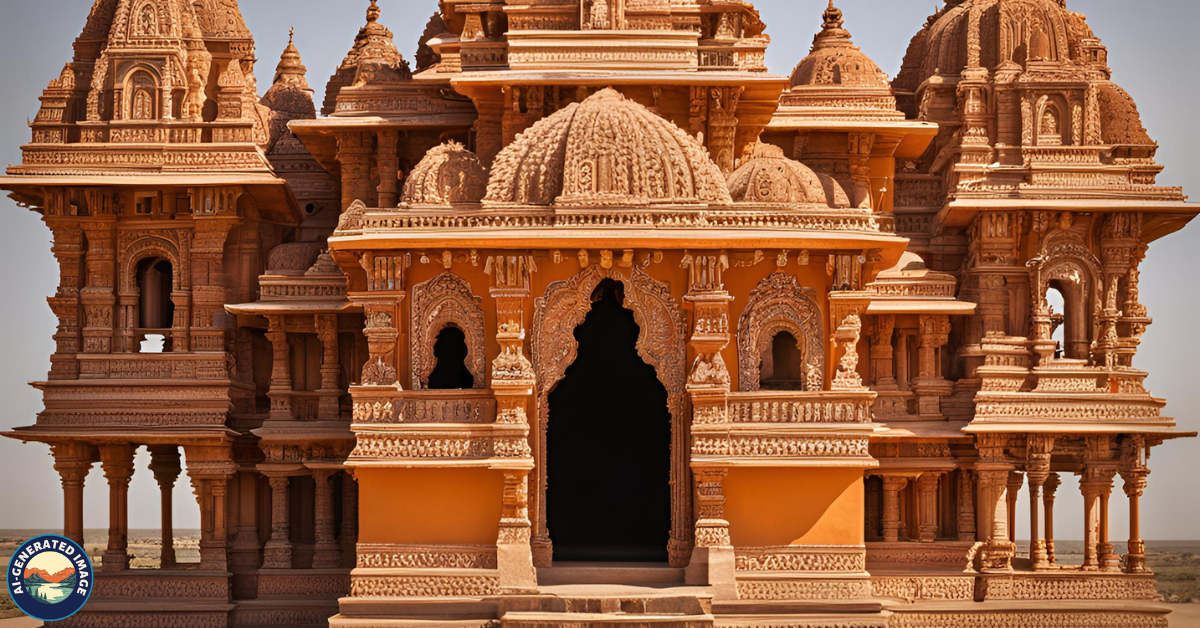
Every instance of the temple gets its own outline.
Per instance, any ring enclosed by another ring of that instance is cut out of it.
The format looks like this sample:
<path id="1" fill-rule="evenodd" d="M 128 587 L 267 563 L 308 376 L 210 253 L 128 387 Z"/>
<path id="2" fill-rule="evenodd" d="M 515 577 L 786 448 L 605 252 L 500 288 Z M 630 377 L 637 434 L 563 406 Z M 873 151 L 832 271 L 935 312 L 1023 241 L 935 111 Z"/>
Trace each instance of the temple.
<path id="1" fill-rule="evenodd" d="M 1180 229 L 1200 212 L 1178 189 L 1156 186 L 1155 148 L 1129 95 L 1111 81 L 1105 46 L 1062 0 L 949 0 L 916 35 L 894 81 L 855 45 L 839 8 L 812 16 L 813 47 L 788 78 L 766 71 L 767 26 L 747 0 L 448 0 L 392 4 L 434 11 L 410 61 L 384 23 L 418 16 L 384 14 L 373 0 L 318 109 L 299 50 L 290 42 L 261 98 L 255 46 L 235 0 L 96 0 L 70 61 L 44 91 L 21 164 L 10 166 L 0 185 L 49 227 L 62 281 L 48 303 L 59 320 L 41 414 L 6 437 L 48 445 L 63 486 L 64 535 L 83 542 L 83 490 L 108 491 L 110 533 L 90 603 L 62 625 L 92 628 L 445 627 L 1166 627 L 1138 524 L 1152 448 L 1185 435 L 1146 388 L 1134 357 L 1151 318 L 1139 299 L 1139 267 L 1151 243 Z M 128 489 L 141 446 L 162 492 L 162 568 L 129 568 Z M 190 481 L 202 523 L 199 564 L 175 559 L 171 487 Z M 1083 505 L 1084 530 L 1055 528 L 1056 501 Z M 1058 560 L 1054 536 L 1085 539 L 1082 565 Z M 1130 533 L 1123 556 L 1108 530 L 1116 509 L 1128 512 Z M 1075 474 L 1079 495 L 1057 489 Z M 1024 492 L 1030 518 L 1015 517 Z"/>

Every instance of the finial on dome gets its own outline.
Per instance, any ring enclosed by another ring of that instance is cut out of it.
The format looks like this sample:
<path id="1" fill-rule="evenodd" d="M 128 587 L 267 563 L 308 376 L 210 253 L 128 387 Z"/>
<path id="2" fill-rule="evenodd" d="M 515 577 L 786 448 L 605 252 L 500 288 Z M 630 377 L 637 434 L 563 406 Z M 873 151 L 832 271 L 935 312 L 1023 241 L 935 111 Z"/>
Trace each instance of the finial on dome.
<path id="1" fill-rule="evenodd" d="M 823 12 L 824 21 L 823 28 L 827 30 L 842 29 L 844 22 L 842 11 L 835 6 L 833 0 L 829 0 L 828 8 Z"/>
<path id="2" fill-rule="evenodd" d="M 282 54 L 277 68 L 273 83 L 278 84 L 282 83 L 297 86 L 303 89 L 309 89 L 306 79 L 307 68 L 303 65 L 301 55 L 294 42 L 295 27 L 292 27 L 289 32 L 289 41 Z"/>
<path id="3" fill-rule="evenodd" d="M 377 3 L 377 0 L 370 0 L 370 5 L 367 12 L 367 22 L 372 23 L 377 22 L 381 14 L 380 8 Z"/>

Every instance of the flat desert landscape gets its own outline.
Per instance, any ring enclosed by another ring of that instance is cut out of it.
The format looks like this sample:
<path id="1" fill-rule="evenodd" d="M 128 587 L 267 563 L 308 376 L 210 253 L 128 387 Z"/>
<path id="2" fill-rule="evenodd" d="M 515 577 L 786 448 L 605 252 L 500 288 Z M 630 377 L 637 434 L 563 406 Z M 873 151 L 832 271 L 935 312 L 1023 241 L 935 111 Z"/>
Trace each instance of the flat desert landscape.
<path id="1" fill-rule="evenodd" d="M 1159 592 L 1172 609 L 1171 628 L 1200 628 L 1200 541 L 1149 541 L 1148 546 L 1148 563 L 1158 576 Z M 159 567 L 161 544 L 160 530 L 130 530 L 129 546 L 132 568 L 153 569 Z M 199 530 L 175 530 L 176 561 L 182 564 L 199 562 Z M 22 530 L 2 530 L 0 534 L 0 560 L 7 564 L 15 548 L 26 539 L 41 534 L 60 532 L 56 531 Z M 0 601 L 0 628 L 32 628 L 42 625 L 23 616 L 6 594 Z M 107 543 L 107 530 L 94 529 L 85 531 L 85 547 L 96 566 L 102 563 L 101 555 Z M 1057 552 L 1060 564 L 1078 564 L 1082 562 L 1083 542 L 1071 541 L 1057 541 Z M 1018 544 L 1019 552 L 1027 552 L 1027 545 Z M 1124 544 L 1117 544 L 1118 553 L 1125 552 Z"/>

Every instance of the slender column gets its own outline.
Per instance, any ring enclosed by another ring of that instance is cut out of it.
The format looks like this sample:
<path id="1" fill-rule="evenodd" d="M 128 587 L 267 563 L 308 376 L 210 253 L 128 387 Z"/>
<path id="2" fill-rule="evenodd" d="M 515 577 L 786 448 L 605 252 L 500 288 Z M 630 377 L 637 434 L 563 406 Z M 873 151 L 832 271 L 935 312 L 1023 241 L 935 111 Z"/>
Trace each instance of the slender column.
<path id="1" fill-rule="evenodd" d="M 313 568 L 319 569 L 334 568 L 338 567 L 340 558 L 339 548 L 335 538 L 335 518 L 333 496 L 333 488 L 329 480 L 337 470 L 323 468 L 312 470 L 315 486 L 315 542 L 313 560 Z"/>
<path id="2" fill-rule="evenodd" d="M 110 493 L 109 501 L 110 515 L 108 547 L 103 555 L 102 570 L 108 572 L 127 570 L 129 563 L 129 557 L 127 552 L 128 540 L 128 488 L 133 473 L 134 445 L 104 445 L 99 448 L 102 468 L 109 485 Z"/>
<path id="3" fill-rule="evenodd" d="M 265 547 L 264 562 L 264 568 L 287 569 L 292 568 L 292 548 L 289 538 L 289 520 L 288 497 L 289 477 L 285 475 L 273 475 L 268 478 L 272 490 L 271 535 Z"/>
<path id="4" fill-rule="evenodd" d="M 950 395 L 953 391 L 953 385 L 942 377 L 940 359 L 942 349 L 948 342 L 951 328 L 948 316 L 921 316 L 919 320 L 920 330 L 918 352 L 918 375 L 913 387 L 917 395 L 917 409 L 920 416 L 935 420 L 942 419 L 940 401 L 942 397 Z"/>
<path id="5" fill-rule="evenodd" d="M 883 518 L 882 522 L 884 542 L 899 542 L 902 525 L 899 506 L 899 493 L 908 484 L 908 478 L 901 476 L 883 475 Z"/>
<path id="6" fill-rule="evenodd" d="M 1120 571 L 1120 558 L 1115 552 L 1115 547 L 1110 538 L 1109 515 L 1109 504 L 1113 486 L 1113 480 L 1116 472 L 1116 468 L 1107 468 L 1101 479 L 1099 541 L 1097 548 L 1101 570 L 1113 572 Z"/>
<path id="7" fill-rule="evenodd" d="M 1146 463 L 1149 451 L 1143 436 L 1132 435 L 1122 439 L 1120 443 L 1120 462 L 1118 470 L 1123 480 L 1123 489 L 1128 499 L 1129 507 L 1129 529 L 1128 552 L 1125 557 L 1125 572 L 1130 573 L 1144 573 L 1149 571 L 1146 565 L 1145 544 L 1140 535 L 1140 499 L 1147 485 L 1147 478 L 1150 472 Z"/>
<path id="8" fill-rule="evenodd" d="M 1030 559 L 1035 570 L 1050 568 L 1045 541 L 1042 536 L 1039 524 L 1039 511 L 1042 507 L 1041 491 L 1050 474 L 1051 453 L 1053 445 L 1053 437 L 1040 434 L 1030 434 L 1027 438 L 1027 450 L 1026 473 L 1029 488 L 1030 510 Z"/>
<path id="9" fill-rule="evenodd" d="M 342 212 L 356 201 L 361 201 L 368 206 L 374 206 L 377 199 L 376 195 L 371 193 L 370 161 L 373 151 L 371 135 L 359 132 L 345 132 L 337 135 L 338 151 L 337 158 L 340 165 L 342 198 Z"/>
<path id="10" fill-rule="evenodd" d="M 272 346 L 272 371 L 268 396 L 270 400 L 270 419 L 280 421 L 292 420 L 291 400 L 292 384 L 290 357 L 290 350 L 282 316 L 268 316 L 269 325 L 267 337 Z"/>
<path id="11" fill-rule="evenodd" d="M 64 535 L 82 546 L 84 542 L 83 505 L 83 491 L 86 477 L 90 470 L 96 455 L 92 447 L 78 442 L 67 442 L 67 443 L 53 445 L 52 449 L 55 459 L 54 468 L 59 472 L 63 489 Z"/>
<path id="12" fill-rule="evenodd" d="M 875 317 L 875 327 L 871 347 L 871 355 L 875 373 L 874 389 L 882 391 L 898 390 L 894 372 L 894 358 L 893 339 L 895 323 L 895 315 L 881 315 Z"/>
<path id="13" fill-rule="evenodd" d="M 229 571 L 229 539 L 230 509 L 229 479 L 236 474 L 236 467 L 232 459 L 232 450 L 228 444 L 220 445 L 184 445 L 188 475 L 196 496 L 200 512 L 201 536 L 199 546 L 201 571 Z"/>
<path id="14" fill-rule="evenodd" d="M 1056 556 L 1054 536 L 1054 507 L 1056 492 L 1061 484 L 1060 476 L 1056 473 L 1050 473 L 1044 485 L 1043 506 L 1045 517 L 1045 526 L 1044 541 L 1046 552 L 1046 558 L 1048 565 L 1056 565 Z"/>
<path id="15" fill-rule="evenodd" d="M 1021 472 L 1015 471 L 1010 471 L 1008 475 L 1006 488 L 1007 510 L 1007 525 L 1009 536 L 1009 540 L 1015 543 L 1017 539 L 1016 528 L 1016 508 L 1019 495 L 1019 491 L 1024 482 L 1024 478 Z"/>
<path id="16" fill-rule="evenodd" d="M 909 370 L 908 339 L 911 334 L 910 330 L 900 330 L 896 332 L 897 344 L 897 348 L 895 351 L 895 361 L 896 379 L 901 390 L 911 390 L 911 380 Z"/>
<path id="17" fill-rule="evenodd" d="M 341 565 L 353 567 L 355 563 L 358 522 L 358 493 L 356 480 L 347 472 L 342 474 L 342 517 L 339 538 L 343 556 Z"/>
<path id="18" fill-rule="evenodd" d="M 1145 543 L 1140 537 L 1140 510 L 1139 501 L 1147 485 L 1147 477 L 1150 471 L 1143 467 L 1123 471 L 1122 475 L 1124 482 L 1123 489 L 1129 501 L 1129 529 L 1128 552 L 1125 558 L 1125 572 L 1130 573 L 1144 573 L 1150 570 L 1146 567 L 1145 552 Z"/>
<path id="19" fill-rule="evenodd" d="M 340 413 L 339 401 L 341 393 L 339 378 L 340 372 L 338 349 L 337 315 L 333 314 L 315 316 L 315 327 L 323 349 L 320 370 L 321 382 L 320 386 L 318 408 L 318 419 L 325 421 L 338 420 Z"/>
<path id="20" fill-rule="evenodd" d="M 1101 483 L 1093 477 L 1097 474 L 1095 469 L 1086 469 L 1085 478 L 1080 482 L 1081 490 L 1084 500 L 1084 521 L 1085 525 L 1084 540 L 1084 561 L 1081 569 L 1087 571 L 1098 570 L 1100 565 L 1098 549 L 1099 541 L 1099 520 Z"/>
<path id="21" fill-rule="evenodd" d="M 962 468 L 960 476 L 958 534 L 959 541 L 976 541 L 977 537 L 976 532 L 975 493 L 975 480 L 973 471 Z"/>
<path id="22" fill-rule="evenodd" d="M 943 472 L 924 472 L 917 481 L 918 495 L 918 529 L 920 543 L 931 543 L 936 540 L 938 528 L 938 489 L 939 479 Z"/>
<path id="23" fill-rule="evenodd" d="M 161 569 L 173 568 L 176 564 L 173 534 L 173 491 L 175 483 L 182 470 L 180 453 L 175 445 L 155 445 L 149 447 L 151 457 L 150 469 L 159 485 L 161 498 Z"/>
<path id="24" fill-rule="evenodd" d="M 982 434 L 977 437 L 977 447 L 980 453 L 980 461 L 976 465 L 978 480 L 978 520 L 980 536 L 984 543 L 977 556 L 979 570 L 985 572 L 1010 572 L 1015 548 L 1007 529 L 1008 519 L 1006 494 L 1012 465 L 1006 455 L 1007 435 Z"/>

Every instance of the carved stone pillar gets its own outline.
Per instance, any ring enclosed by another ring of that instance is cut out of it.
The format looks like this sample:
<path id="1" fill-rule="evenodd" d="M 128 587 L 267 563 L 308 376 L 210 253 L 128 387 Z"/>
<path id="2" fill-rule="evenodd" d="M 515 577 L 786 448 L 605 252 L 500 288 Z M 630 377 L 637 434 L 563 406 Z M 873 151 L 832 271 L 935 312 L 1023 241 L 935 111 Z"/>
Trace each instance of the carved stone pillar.
<path id="1" fill-rule="evenodd" d="M 329 480 L 338 470 L 333 468 L 320 468 L 311 470 L 315 485 L 315 542 L 313 558 L 313 568 L 319 569 L 338 568 L 340 561 L 340 550 L 335 537 L 335 517 L 333 495 L 333 488 Z"/>
<path id="2" fill-rule="evenodd" d="M 503 97 L 498 94 L 491 98 L 478 98 L 474 99 L 478 114 L 474 127 L 476 139 L 476 153 L 482 165 L 489 168 L 496 157 L 503 147 L 503 123 L 505 111 Z"/>
<path id="3" fill-rule="evenodd" d="M 958 537 L 959 541 L 973 541 L 977 539 L 976 528 L 975 495 L 976 491 L 974 473 L 967 469 L 962 469 L 960 474 L 959 495 Z"/>
<path id="4" fill-rule="evenodd" d="M 54 467 L 60 475 L 63 491 L 63 508 L 64 516 L 63 535 L 82 546 L 84 541 L 84 517 L 83 496 L 85 480 L 96 457 L 94 447 L 78 442 L 67 442 L 51 446 L 55 460 Z"/>
<path id="5" fill-rule="evenodd" d="M 265 547 L 263 568 L 290 569 L 292 565 L 292 547 L 289 537 L 290 532 L 288 495 L 289 479 L 288 475 L 269 475 L 269 482 L 272 492 L 271 527 L 271 535 Z"/>
<path id="6" fill-rule="evenodd" d="M 80 295 L 84 284 L 83 268 L 84 258 L 83 230 L 69 219 L 65 220 L 50 217 L 55 214 L 61 215 L 66 213 L 66 200 L 62 199 L 62 211 L 52 212 L 48 206 L 44 214 L 44 220 L 53 233 L 52 251 L 59 265 L 59 286 L 55 295 L 49 298 L 48 302 L 58 321 L 58 326 L 54 337 L 56 345 L 51 358 L 51 367 L 48 378 L 52 380 L 73 380 L 78 378 L 79 372 L 78 354 L 82 352 Z"/>
<path id="7" fill-rule="evenodd" d="M 321 383 L 319 392 L 318 413 L 318 419 L 325 421 L 338 420 L 340 413 L 340 406 L 339 402 L 341 393 L 337 320 L 337 314 L 316 315 L 315 325 L 318 337 L 322 346 L 322 359 L 320 369 Z"/>
<path id="8" fill-rule="evenodd" d="M 268 326 L 267 338 L 272 346 L 272 370 L 268 396 L 270 400 L 270 419 L 278 421 L 292 420 L 291 398 L 292 394 L 292 384 L 290 358 L 290 352 L 283 316 L 268 316 Z"/>
<path id="9" fill-rule="evenodd" d="M 938 481 L 943 472 L 925 472 L 917 479 L 918 499 L 918 529 L 920 543 L 931 543 L 936 540 L 938 529 Z"/>
<path id="10" fill-rule="evenodd" d="M 537 269 L 531 257 L 518 254 L 489 257 L 484 270 L 492 279 L 491 294 L 496 301 L 497 341 L 500 351 L 492 362 L 491 385 L 497 401 L 497 424 L 525 454 L 512 460 L 514 468 L 505 470 L 502 510 L 497 544 L 500 585 L 505 592 L 520 592 L 537 591 L 536 563 L 547 567 L 552 561 L 552 546 L 544 524 L 544 511 L 540 515 L 539 533 L 535 549 L 534 538 L 529 513 L 529 495 L 530 473 L 535 462 L 529 444 L 530 429 L 527 410 L 534 393 L 536 377 L 529 359 L 524 355 L 525 323 L 524 303 L 530 295 L 531 275 Z"/>
<path id="11" fill-rule="evenodd" d="M 899 390 L 910 390 L 912 383 L 909 371 L 909 362 L 908 339 L 911 335 L 911 330 L 897 330 L 896 335 L 897 348 L 895 351 L 895 357 L 894 361 L 896 372 L 896 378 Z"/>
<path id="12" fill-rule="evenodd" d="M 365 333 L 369 356 L 361 375 L 361 385 L 399 387 L 398 372 L 398 347 L 402 346 L 400 325 L 397 314 L 405 297 L 405 272 L 410 264 L 407 255 L 378 255 L 367 251 L 358 261 L 366 274 L 368 292 L 356 292 L 349 295 L 351 302 L 362 307 L 365 315 Z"/>
<path id="13" fill-rule="evenodd" d="M 358 492 L 357 481 L 346 471 L 341 477 L 342 485 L 342 517 L 339 538 L 342 554 L 342 567 L 351 567 L 355 566 L 358 523 Z"/>
<path id="14" fill-rule="evenodd" d="M 736 134 L 738 122 L 736 112 L 744 87 L 712 87 L 709 93 L 707 147 L 712 158 L 725 174 L 732 171 L 736 160 Z"/>
<path id="15" fill-rule="evenodd" d="M 1109 517 L 1109 505 L 1116 469 L 1111 467 L 1104 470 L 1101 478 L 1099 502 L 1100 508 L 1099 532 L 1097 550 L 1100 568 L 1105 571 L 1120 571 L 1120 557 L 1116 554 L 1114 545 L 1110 540 Z"/>
<path id="16" fill-rule="evenodd" d="M 133 330 L 138 324 L 136 306 L 115 311 L 117 302 L 115 270 L 117 266 L 116 233 L 116 216 L 102 218 L 90 217 L 82 226 L 87 241 L 86 264 L 86 285 L 80 293 L 80 301 L 83 307 L 84 323 L 81 333 L 83 338 L 82 353 L 93 354 L 110 353 L 113 349 L 114 323 L 118 324 L 121 334 L 122 345 L 117 348 L 122 351 L 131 352 L 136 351 L 133 341 Z M 122 277 L 121 293 L 132 292 L 136 298 L 137 287 L 132 277 Z"/>
<path id="17" fill-rule="evenodd" d="M 399 196 L 398 192 L 399 180 L 398 173 L 399 167 L 398 152 L 398 131 L 380 131 L 377 136 L 377 146 L 376 157 L 379 182 L 378 191 L 378 206 L 384 208 L 392 208 L 398 206 Z"/>
<path id="18" fill-rule="evenodd" d="M 109 572 L 126 570 L 129 566 L 128 545 L 128 488 L 134 470 L 133 463 L 136 448 L 131 445 L 103 445 L 99 447 L 102 468 L 110 488 L 109 503 L 110 515 L 108 545 L 103 555 L 102 571 Z"/>
<path id="19" fill-rule="evenodd" d="M 1129 503 L 1129 529 L 1128 552 L 1125 557 L 1125 572 L 1130 573 L 1144 573 L 1149 571 L 1146 565 L 1145 544 L 1140 535 L 1140 499 L 1147 485 L 1147 478 L 1150 472 L 1146 465 L 1147 448 L 1143 438 L 1139 436 L 1129 436 L 1121 442 L 1121 464 L 1119 468 L 1123 481 L 1123 488 Z"/>
<path id="20" fill-rule="evenodd" d="M 172 296 L 175 307 L 175 317 L 172 333 L 172 350 L 177 352 L 191 350 L 202 352 L 224 352 L 232 347 L 226 345 L 228 331 L 224 323 L 225 317 L 226 288 L 223 284 L 226 247 L 229 234 L 238 220 L 238 201 L 243 193 L 242 187 L 220 187 L 216 188 L 194 188 L 190 190 L 194 229 L 190 249 L 190 281 L 182 282 Z"/>
<path id="21" fill-rule="evenodd" d="M 1044 542 L 1046 551 L 1046 560 L 1049 565 L 1054 565 L 1056 561 L 1056 555 L 1054 537 L 1054 504 L 1057 490 L 1061 484 L 1060 476 L 1056 473 L 1049 473 L 1044 485 L 1043 506 L 1045 522 Z"/>
<path id="22" fill-rule="evenodd" d="M 1027 439 L 1027 453 L 1026 474 L 1028 482 L 1030 505 L 1030 559 L 1035 570 L 1050 568 L 1046 547 L 1046 542 L 1041 533 L 1039 522 L 1039 511 L 1042 507 L 1041 490 L 1049 477 L 1052 437 L 1039 434 L 1030 434 Z"/>
<path id="23" fill-rule="evenodd" d="M 1022 473 L 1018 471 L 1010 471 L 1007 478 L 1006 493 L 1007 505 L 1007 527 L 1010 541 L 1015 543 L 1017 539 L 1016 524 L 1016 508 L 1020 489 L 1024 483 L 1024 478 Z"/>
<path id="24" fill-rule="evenodd" d="M 1084 502 L 1084 558 L 1082 569 L 1086 571 L 1094 571 L 1099 569 L 1100 565 L 1098 548 L 1099 542 L 1100 496 L 1102 490 L 1102 482 L 1095 478 L 1096 471 L 1089 472 L 1085 470 L 1084 479 L 1079 483 Z M 1089 474 L 1092 478 L 1088 478 Z"/>
<path id="25" fill-rule="evenodd" d="M 185 445 L 187 472 L 199 505 L 201 530 L 199 549 L 200 553 L 200 569 L 208 571 L 228 571 L 230 507 L 229 481 L 236 473 L 236 466 L 232 459 L 232 452 L 229 446 L 195 446 Z"/>
<path id="26" fill-rule="evenodd" d="M 979 537 L 984 544 L 977 554 L 978 569 L 984 572 L 1011 572 L 1011 561 L 1015 554 L 1015 546 L 1008 532 L 1008 500 L 1006 495 L 1012 466 L 1004 454 L 1008 436 L 1000 434 L 979 434 L 977 438 L 977 447 L 980 453 L 980 460 L 976 465 L 978 481 L 978 513 Z"/>
<path id="27" fill-rule="evenodd" d="M 726 469 L 705 467 L 695 470 L 695 496 L 698 517 L 695 532 L 695 545 L 691 560 L 687 567 L 686 574 L 688 584 L 706 584 L 712 587 L 715 599 L 737 598 L 734 554 L 729 529 L 729 522 L 725 519 L 723 482 L 728 473 Z"/>
<path id="28" fill-rule="evenodd" d="M 894 475 L 882 475 L 883 485 L 883 511 L 882 522 L 884 542 L 894 543 L 900 541 L 900 532 L 903 526 L 900 515 L 899 493 L 904 489 L 908 482 L 908 478 Z"/>
<path id="29" fill-rule="evenodd" d="M 948 316 L 921 316 L 918 355 L 918 375 L 913 387 L 916 393 L 918 414 L 922 417 L 932 420 L 942 420 L 940 403 L 941 397 L 950 395 L 954 389 L 952 383 L 942 377 L 941 368 L 941 352 L 949 340 L 950 325 Z"/>
<path id="30" fill-rule="evenodd" d="M 377 200 L 371 189 L 370 164 L 373 151 L 371 135 L 359 132 L 346 132 L 337 135 L 338 149 L 337 159 L 340 166 L 341 177 L 342 211 L 346 210 L 357 199 L 370 207 L 375 205 Z"/>
<path id="31" fill-rule="evenodd" d="M 505 471 L 501 520 L 497 542 L 497 563 L 500 585 L 505 593 L 537 592 L 537 577 L 531 549 L 531 524 L 528 514 L 528 470 L 523 470 Z"/>
<path id="32" fill-rule="evenodd" d="M 159 485 L 161 497 L 161 533 L 162 537 L 161 556 L 161 568 L 168 569 L 175 566 L 176 558 L 173 542 L 173 491 L 175 483 L 182 470 L 180 453 L 175 445 L 154 445 L 149 447 L 151 455 L 150 469 Z"/>
<path id="33" fill-rule="evenodd" d="M 871 339 L 871 360 L 874 367 L 874 388 L 879 391 L 893 391 L 898 389 L 894 371 L 894 359 L 893 338 L 895 323 L 895 315 L 880 315 L 874 317 L 875 325 Z"/>
<path id="34" fill-rule="evenodd" d="M 688 271 L 688 293 L 684 298 L 685 307 L 692 311 L 692 327 L 687 349 L 692 363 L 686 386 L 692 407 L 692 421 L 696 423 L 724 423 L 728 416 L 728 397 L 731 387 L 731 377 L 721 353 L 730 342 L 729 305 L 733 299 L 723 285 L 723 272 L 729 268 L 729 260 L 724 252 L 685 254 L 680 266 Z M 726 469 L 692 468 L 678 455 L 673 462 L 671 475 L 674 483 L 686 482 L 690 474 L 694 479 L 697 521 L 693 530 L 686 529 L 692 510 L 686 498 L 673 500 L 673 524 L 669 549 L 671 564 L 676 566 L 689 565 L 689 582 L 715 586 L 717 596 L 736 596 L 733 553 L 729 538 L 728 522 L 724 518 L 723 483 Z M 672 451 L 691 451 L 690 425 L 672 434 Z"/>
<path id="35" fill-rule="evenodd" d="M 861 209 L 871 209 L 873 204 L 871 196 L 870 175 L 870 160 L 876 136 L 872 133 L 850 133 L 848 137 L 848 160 L 853 184 L 849 190 L 851 204 L 855 207 Z"/>
<path id="36" fill-rule="evenodd" d="M 1103 568 L 1103 549 L 1111 554 L 1113 550 L 1101 546 L 1106 540 L 1102 535 L 1108 531 L 1101 526 L 1108 526 L 1103 508 L 1106 504 L 1103 495 L 1107 492 L 1111 492 L 1113 477 L 1117 469 L 1117 463 L 1112 458 L 1112 438 L 1108 435 L 1087 437 L 1080 486 L 1084 499 L 1085 518 L 1084 559 L 1082 570 L 1093 571 Z"/>

